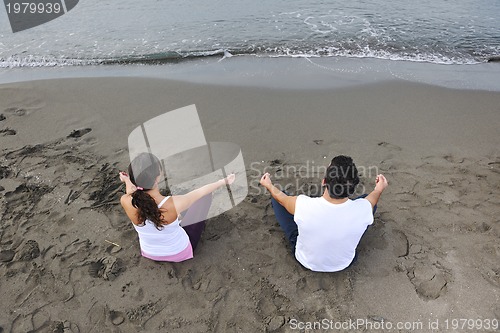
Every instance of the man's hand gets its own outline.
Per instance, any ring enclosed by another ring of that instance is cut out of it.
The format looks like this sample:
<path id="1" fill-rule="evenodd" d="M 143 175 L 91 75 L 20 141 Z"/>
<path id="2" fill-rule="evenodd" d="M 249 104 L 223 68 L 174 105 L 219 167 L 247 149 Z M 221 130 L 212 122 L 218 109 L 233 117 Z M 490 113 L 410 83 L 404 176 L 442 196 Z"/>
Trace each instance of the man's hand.
<path id="1" fill-rule="evenodd" d="M 295 213 L 295 207 L 297 196 L 289 196 L 274 186 L 273 185 L 269 173 L 266 173 L 261 177 L 260 184 L 268 190 L 273 198 L 281 205 L 291 214 L 294 215 Z"/>
<path id="2" fill-rule="evenodd" d="M 371 204 L 373 208 L 378 202 L 382 193 L 388 185 L 387 179 L 381 174 L 378 174 L 376 178 L 376 184 L 375 188 L 366 198 Z"/>
<path id="3" fill-rule="evenodd" d="M 269 189 L 270 186 L 272 186 L 272 182 L 270 178 L 270 174 L 268 173 L 266 173 L 261 177 L 260 184 L 263 186 L 267 189 Z"/>
<path id="4" fill-rule="evenodd" d="M 379 191 L 381 193 L 387 188 L 388 184 L 388 182 L 384 175 L 380 174 L 376 176 L 376 182 L 375 191 Z"/>

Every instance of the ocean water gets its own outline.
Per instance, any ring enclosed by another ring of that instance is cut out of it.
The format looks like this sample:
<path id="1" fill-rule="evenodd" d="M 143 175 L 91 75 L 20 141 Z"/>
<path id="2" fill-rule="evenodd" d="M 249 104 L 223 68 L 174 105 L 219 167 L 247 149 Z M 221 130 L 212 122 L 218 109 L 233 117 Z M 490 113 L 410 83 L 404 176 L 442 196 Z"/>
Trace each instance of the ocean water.
<path id="1" fill-rule="evenodd" d="M 458 65 L 484 63 L 491 57 L 500 55 L 500 0 L 424 0 L 420 1 L 400 0 L 361 0 L 357 1 L 325 0 L 284 0 L 262 1 L 222 0 L 164 1 L 152 0 L 130 1 L 83 0 L 75 8 L 59 18 L 31 29 L 15 33 L 10 29 L 5 6 L 0 7 L 0 68 L 127 63 L 171 63 L 199 57 L 226 57 L 244 54 L 262 57 L 301 57 L 316 58 L 327 57 L 372 58 Z"/>

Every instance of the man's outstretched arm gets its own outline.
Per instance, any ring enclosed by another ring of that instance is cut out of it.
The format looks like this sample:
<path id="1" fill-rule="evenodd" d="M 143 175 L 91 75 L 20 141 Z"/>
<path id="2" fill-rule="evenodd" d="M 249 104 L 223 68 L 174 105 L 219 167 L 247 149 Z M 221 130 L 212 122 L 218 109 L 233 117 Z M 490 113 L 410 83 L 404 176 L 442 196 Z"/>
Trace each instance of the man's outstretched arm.
<path id="1" fill-rule="evenodd" d="M 271 196 L 287 210 L 290 214 L 295 215 L 295 205 L 297 197 L 295 196 L 289 196 L 284 193 L 273 185 L 269 173 L 265 173 L 260 180 L 260 184 L 266 188 L 270 192 Z"/>
<path id="2" fill-rule="evenodd" d="M 373 208 L 378 202 L 382 193 L 388 185 L 388 184 L 387 180 L 384 175 L 380 174 L 376 177 L 376 184 L 375 188 L 366 198 L 371 204 Z"/>

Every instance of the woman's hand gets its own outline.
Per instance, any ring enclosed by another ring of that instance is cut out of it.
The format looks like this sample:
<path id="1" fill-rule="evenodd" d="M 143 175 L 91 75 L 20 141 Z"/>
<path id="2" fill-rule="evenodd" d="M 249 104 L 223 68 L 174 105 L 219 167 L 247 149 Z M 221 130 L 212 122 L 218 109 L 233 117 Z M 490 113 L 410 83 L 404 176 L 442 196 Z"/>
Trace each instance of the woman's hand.
<path id="1" fill-rule="evenodd" d="M 129 175 L 125 172 L 121 172 L 119 173 L 120 181 L 125 183 L 126 187 L 126 193 L 129 194 L 130 194 L 136 191 L 137 189 L 135 185 L 131 182 Z"/>
<path id="2" fill-rule="evenodd" d="M 129 175 L 125 172 L 119 172 L 119 177 L 121 182 L 128 182 L 126 181 L 130 180 Z"/>
<path id="3" fill-rule="evenodd" d="M 223 179 L 225 184 L 230 185 L 235 181 L 235 175 L 236 174 L 232 173 L 227 176 L 227 177 Z"/>

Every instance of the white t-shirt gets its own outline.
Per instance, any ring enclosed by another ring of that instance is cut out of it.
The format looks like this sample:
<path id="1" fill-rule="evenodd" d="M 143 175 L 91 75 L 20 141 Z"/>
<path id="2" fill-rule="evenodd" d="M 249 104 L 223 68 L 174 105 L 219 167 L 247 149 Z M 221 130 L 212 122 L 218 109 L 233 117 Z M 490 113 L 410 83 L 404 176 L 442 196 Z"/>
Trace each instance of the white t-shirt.
<path id="1" fill-rule="evenodd" d="M 365 199 L 349 200 L 340 204 L 332 204 L 322 197 L 313 198 L 303 195 L 298 195 L 296 202 L 294 219 L 298 227 L 298 234 L 295 255 L 296 259 L 305 267 L 313 271 L 326 272 L 333 272 L 342 270 L 349 266 L 354 258 L 356 248 L 368 225 L 373 224 L 373 216 L 371 203 Z"/>

